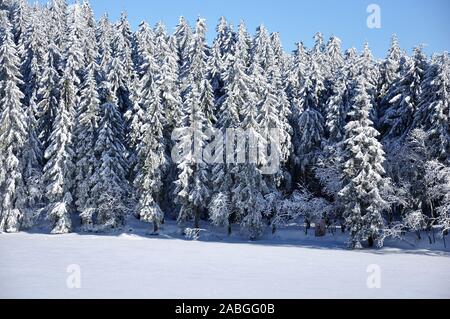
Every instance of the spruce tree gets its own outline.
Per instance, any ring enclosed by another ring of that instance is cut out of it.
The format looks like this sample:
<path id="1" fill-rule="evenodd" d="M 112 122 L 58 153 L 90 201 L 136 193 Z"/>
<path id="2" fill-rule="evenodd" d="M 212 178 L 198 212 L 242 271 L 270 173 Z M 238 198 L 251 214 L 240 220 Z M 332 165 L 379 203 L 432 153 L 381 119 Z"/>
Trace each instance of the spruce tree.
<path id="1" fill-rule="evenodd" d="M 98 159 L 96 168 L 92 177 L 92 183 L 93 185 L 91 193 L 94 198 L 96 218 L 93 222 L 96 229 L 101 230 L 116 229 L 123 226 L 128 208 L 126 199 L 129 193 L 129 186 L 126 177 L 128 166 L 126 158 L 126 150 L 124 144 L 125 132 L 124 121 L 122 116 L 119 112 L 114 96 L 111 91 L 109 97 L 109 101 L 100 106 L 100 119 L 98 133 L 94 148 L 95 153 Z"/>
<path id="2" fill-rule="evenodd" d="M 131 91 L 131 100 L 134 106 L 125 113 L 125 118 L 127 121 L 127 133 L 128 145 L 130 148 L 130 163 L 132 171 L 131 174 L 132 179 L 136 177 L 142 167 L 142 163 L 138 160 L 138 148 L 141 144 L 145 134 L 144 125 L 145 127 L 147 114 L 151 97 L 156 93 L 152 92 L 155 90 L 159 92 L 156 83 L 159 77 L 158 65 L 155 56 L 154 37 L 153 32 L 149 26 L 145 23 L 141 23 L 136 36 L 136 48 L 139 59 L 136 66 L 137 70 L 137 75 L 136 79 L 133 83 Z"/>
<path id="3" fill-rule="evenodd" d="M 44 57 L 43 73 L 41 78 L 39 80 L 37 90 L 37 122 L 39 135 L 38 136 L 45 150 L 49 146 L 51 133 L 56 115 L 60 93 L 58 80 L 59 81 L 58 66 L 57 62 L 59 58 L 59 54 L 57 46 L 52 42 L 50 42 L 47 52 Z"/>
<path id="4" fill-rule="evenodd" d="M 322 111 L 324 108 L 322 104 L 324 88 L 323 78 L 319 68 L 314 61 L 311 66 L 310 73 L 306 79 L 302 93 L 301 102 L 301 112 L 298 117 L 296 125 L 296 133 L 294 136 L 294 143 L 296 158 L 296 162 L 297 166 L 304 177 L 309 166 L 314 164 L 322 147 L 322 141 L 324 134 L 324 117 Z"/>
<path id="5" fill-rule="evenodd" d="M 49 138 L 49 145 L 46 149 L 44 155 L 47 162 L 44 167 L 44 174 L 43 179 L 46 186 L 46 196 L 48 203 L 48 218 L 52 223 L 52 233 L 56 234 L 69 233 L 72 229 L 72 222 L 70 216 L 73 210 L 74 173 L 75 167 L 74 161 L 75 157 L 74 148 L 74 129 L 75 109 L 77 101 L 75 82 L 72 77 L 73 73 L 67 68 L 60 83 L 61 92 L 59 104 L 56 110 L 56 116 L 52 125 L 52 131 Z"/>
<path id="6" fill-rule="evenodd" d="M 131 58 L 131 41 L 129 32 L 129 26 L 124 16 L 123 15 L 118 25 L 113 30 L 111 48 L 112 46 L 112 55 L 106 71 L 105 81 L 108 81 L 102 85 L 110 88 L 103 88 L 104 92 L 104 99 L 106 100 L 109 89 L 113 92 L 117 101 L 119 112 L 123 114 L 132 108 L 133 101 L 131 100 L 130 95 L 132 94 L 131 89 L 135 80 L 135 76 L 132 59 Z"/>
<path id="7" fill-rule="evenodd" d="M 228 68 L 230 60 L 229 57 L 232 53 L 233 46 L 235 39 L 234 33 L 232 27 L 223 16 L 221 17 L 216 28 L 216 37 L 214 40 L 211 50 L 211 54 L 208 61 L 209 77 L 210 77 L 215 99 L 217 102 L 224 94 L 224 74 Z"/>
<path id="8" fill-rule="evenodd" d="M 349 104 L 349 97 L 350 93 L 348 89 L 345 77 L 341 75 L 340 77 L 335 79 L 334 83 L 332 85 L 331 94 L 327 102 L 326 110 L 325 123 L 325 127 L 326 135 L 331 145 L 337 142 L 341 141 L 344 135 L 344 131 L 345 121 L 347 116 Z"/>
<path id="9" fill-rule="evenodd" d="M 38 127 L 36 118 L 37 110 L 35 92 L 31 98 L 27 110 L 27 143 L 24 152 L 25 169 L 23 173 L 26 190 L 26 199 L 25 206 L 31 213 L 27 222 L 28 226 L 32 226 L 33 220 L 34 212 L 43 203 L 44 189 L 42 179 L 42 173 L 44 158 L 43 147 L 38 137 Z"/>
<path id="10" fill-rule="evenodd" d="M 214 194 L 209 205 L 210 219 L 214 225 L 227 227 L 230 234 L 231 230 L 231 224 L 238 218 L 235 197 L 240 194 L 233 192 L 235 180 L 235 175 L 238 171 L 238 167 L 235 162 L 230 162 L 229 152 L 235 153 L 237 141 L 235 136 L 228 136 L 225 129 L 237 129 L 241 127 L 241 119 L 240 113 L 249 102 L 252 101 L 253 95 L 250 90 L 251 86 L 251 80 L 247 73 L 248 55 L 249 48 L 246 36 L 245 26 L 241 23 L 238 29 L 237 38 L 233 50 L 235 55 L 230 58 L 230 65 L 224 76 L 225 89 L 225 94 L 219 107 L 216 126 L 221 132 L 225 138 L 223 142 L 218 144 L 215 150 L 216 159 L 219 162 L 214 165 L 212 172 L 213 177 L 212 182 Z M 229 144 L 228 148 L 223 147 Z"/>
<path id="11" fill-rule="evenodd" d="M 421 85 L 424 73 L 424 61 L 426 58 L 420 48 L 415 48 L 413 58 L 402 57 L 400 61 L 400 76 L 392 84 L 384 99 L 383 104 L 389 105 L 380 121 L 380 126 L 385 133 L 383 138 L 387 141 L 394 142 L 399 139 L 404 139 L 411 129 L 421 96 Z"/>
<path id="12" fill-rule="evenodd" d="M 66 43 L 65 42 L 66 38 L 66 34 L 68 26 L 68 6 L 65 0 L 52 0 L 50 6 L 50 10 L 49 12 L 50 16 L 49 29 L 50 37 L 54 42 L 59 52 L 64 52 Z M 55 62 L 62 63 L 59 59 Z"/>
<path id="13" fill-rule="evenodd" d="M 88 0 L 83 0 L 81 7 L 81 20 L 80 24 L 83 26 L 81 40 L 82 44 L 84 61 L 83 60 L 84 64 L 88 69 L 94 61 L 98 65 L 99 59 L 99 46 L 97 42 L 96 33 L 96 29 L 97 27 L 93 11 L 90 4 Z M 96 73 L 98 70 L 98 66 L 96 65 Z"/>
<path id="14" fill-rule="evenodd" d="M 157 64 L 159 68 L 160 75 L 157 81 L 157 85 L 160 89 L 161 101 L 166 116 L 168 132 L 166 134 L 166 138 L 169 138 L 172 131 L 181 120 L 182 115 L 181 110 L 181 103 L 180 88 L 178 84 L 178 78 L 179 76 L 177 62 L 177 55 L 171 48 L 170 43 L 171 39 L 167 37 L 165 29 L 162 24 L 158 24 L 155 34 L 155 45 Z"/>
<path id="15" fill-rule="evenodd" d="M 0 215 L 0 232 L 16 232 L 20 230 L 21 224 L 24 217 L 24 205 L 26 200 L 27 192 L 24 183 L 24 169 L 25 163 L 24 152 L 28 142 L 27 119 L 26 113 L 22 101 L 24 96 L 19 88 L 22 83 L 21 75 L 19 69 L 19 58 L 16 46 L 14 42 L 10 24 L 6 18 L 2 18 L 2 23 L 7 23 L 2 25 L 0 53 L 0 165 L 0 194 L 1 198 Z"/>
<path id="16" fill-rule="evenodd" d="M 161 99 L 160 95 L 155 83 L 153 83 L 145 98 L 146 102 L 146 120 L 143 128 L 144 136 L 139 145 L 138 152 L 138 157 L 141 164 L 136 180 L 139 193 L 139 213 L 140 219 L 153 224 L 154 233 L 156 233 L 164 219 L 164 214 L 160 207 L 159 203 L 162 197 L 163 183 L 164 172 L 168 163 L 166 156 L 165 142 L 164 137 L 164 112 L 162 108 Z"/>
<path id="17" fill-rule="evenodd" d="M 44 31 L 43 22 L 38 20 L 39 17 L 36 12 L 30 19 L 31 21 L 28 25 L 25 31 L 23 49 L 21 58 L 22 60 L 21 70 L 24 80 L 24 84 L 23 91 L 25 95 L 24 103 L 28 105 L 33 95 L 37 96 L 37 92 L 40 80 L 43 76 L 43 71 L 46 61 L 45 57 L 46 53 L 46 48 L 49 44 L 44 35 Z"/>
<path id="18" fill-rule="evenodd" d="M 186 91 L 189 84 L 188 82 L 189 78 L 189 67 L 191 58 L 190 55 L 191 42 L 193 41 L 193 33 L 188 23 L 184 17 L 180 17 L 179 22 L 177 26 L 173 35 L 172 48 L 177 54 L 178 69 L 180 88 L 181 96 L 183 100 L 185 99 Z"/>
<path id="19" fill-rule="evenodd" d="M 98 51 L 99 77 L 98 82 L 106 81 L 108 72 L 112 57 L 112 49 L 111 45 L 113 36 L 113 28 L 110 23 L 107 15 L 104 15 L 98 22 L 95 32 L 96 38 L 98 45 Z M 105 88 L 101 87 L 102 90 L 100 95 L 103 100 L 107 99 L 106 98 Z"/>
<path id="20" fill-rule="evenodd" d="M 345 127 L 345 135 L 342 148 L 343 154 L 343 160 L 344 186 L 339 195 L 345 210 L 344 215 L 350 234 L 349 244 L 351 248 L 360 248 L 364 241 L 368 241 L 370 245 L 380 239 L 384 226 L 383 211 L 388 206 L 380 194 L 386 182 L 384 178 L 385 171 L 383 167 L 384 153 L 382 146 L 377 139 L 379 134 L 373 127 L 373 123 L 369 118 L 372 106 L 370 97 L 367 93 L 366 79 L 360 76 L 355 84 L 355 94 L 349 114 L 350 120 Z"/>
<path id="21" fill-rule="evenodd" d="M 95 78 L 95 62 L 92 62 L 85 77 L 80 95 L 80 102 L 77 117 L 77 125 L 75 130 L 76 138 L 75 152 L 76 154 L 76 206 L 81 217 L 83 226 L 88 229 L 92 224 L 92 216 L 95 211 L 95 203 L 92 201 L 95 195 L 92 191 L 93 185 L 93 176 L 98 165 L 94 148 L 97 138 L 99 123 L 99 112 L 100 102 L 97 90 L 97 84 Z"/>
<path id="22" fill-rule="evenodd" d="M 195 32 L 189 49 L 189 53 L 191 58 L 188 66 L 190 83 L 183 107 L 184 117 L 183 121 L 184 127 L 179 133 L 181 133 L 180 147 L 187 152 L 178 165 L 179 171 L 179 175 L 176 185 L 177 202 L 181 206 L 178 218 L 179 223 L 182 224 L 190 218 L 194 218 L 194 227 L 199 228 L 200 215 L 205 208 L 209 200 L 208 177 L 207 167 L 202 156 L 202 151 L 205 145 L 206 140 L 205 131 L 211 124 L 211 119 L 206 116 L 212 113 L 212 103 L 204 103 L 205 89 L 211 92 L 210 84 L 203 81 L 206 75 L 206 46 L 205 37 L 206 27 L 204 19 L 198 19 Z"/>
<path id="23" fill-rule="evenodd" d="M 326 53 L 326 62 L 329 68 L 329 80 L 333 81 L 339 76 L 344 65 L 344 58 L 342 54 L 341 44 L 341 40 L 336 36 L 332 36 L 327 44 L 325 49 Z"/>
<path id="24" fill-rule="evenodd" d="M 250 240 L 254 240 L 263 234 L 265 226 L 264 218 L 267 213 L 267 203 L 264 197 L 268 189 L 260 169 L 261 161 L 265 161 L 265 154 L 260 154 L 260 150 L 259 143 L 267 143 L 261 134 L 258 119 L 259 114 L 255 102 L 249 101 L 244 110 L 241 128 L 245 131 L 246 135 L 244 140 L 245 144 L 245 152 L 248 156 L 246 162 L 238 166 L 238 173 L 236 177 L 236 182 L 232 190 L 234 197 L 234 205 L 237 207 L 241 228 L 248 232 Z"/>
<path id="25" fill-rule="evenodd" d="M 430 139 L 433 155 L 443 161 L 448 163 L 450 151 L 450 137 L 449 114 L 450 107 L 449 103 L 450 69 L 450 60 L 447 52 L 442 55 L 436 56 L 432 64 L 425 73 L 421 88 L 422 93 L 415 118 L 413 126 L 418 128 L 422 128 L 430 133 Z"/>
<path id="26" fill-rule="evenodd" d="M 398 40 L 397 35 L 394 34 L 391 39 L 391 45 L 389 50 L 388 55 L 384 61 L 381 66 L 381 77 L 382 86 L 380 95 L 382 99 L 387 94 L 391 87 L 397 80 L 400 75 L 401 70 L 401 61 L 404 56 L 400 49 Z"/>

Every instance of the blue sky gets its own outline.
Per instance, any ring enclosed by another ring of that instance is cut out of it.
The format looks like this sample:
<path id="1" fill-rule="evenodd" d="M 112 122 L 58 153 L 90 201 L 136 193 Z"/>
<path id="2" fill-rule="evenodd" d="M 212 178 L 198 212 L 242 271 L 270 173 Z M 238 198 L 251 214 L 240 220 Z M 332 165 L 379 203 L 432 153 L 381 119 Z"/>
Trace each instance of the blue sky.
<path id="1" fill-rule="evenodd" d="M 236 24 L 242 19 L 252 33 L 261 22 L 271 31 L 280 32 L 284 47 L 288 51 L 294 49 L 295 42 L 302 41 L 309 47 L 313 44 L 312 36 L 319 30 L 327 37 L 334 34 L 342 40 L 344 48 L 354 47 L 361 49 L 364 42 L 368 41 L 376 57 L 384 57 L 389 46 L 390 38 L 393 33 L 397 33 L 402 48 L 410 50 L 415 46 L 422 43 L 427 45 L 426 53 L 450 51 L 450 1 L 446 0 L 303 0 L 90 0 L 98 18 L 106 11 L 113 20 L 117 19 L 122 11 L 126 11 L 134 29 L 143 19 L 152 24 L 163 20 L 169 31 L 173 30 L 181 14 L 193 25 L 198 15 L 207 19 L 209 29 L 208 38 L 212 40 L 216 23 L 221 15 Z M 381 12 L 381 29 L 369 29 L 366 22 L 369 15 L 366 10 L 368 5 L 373 3 L 379 5 Z"/>

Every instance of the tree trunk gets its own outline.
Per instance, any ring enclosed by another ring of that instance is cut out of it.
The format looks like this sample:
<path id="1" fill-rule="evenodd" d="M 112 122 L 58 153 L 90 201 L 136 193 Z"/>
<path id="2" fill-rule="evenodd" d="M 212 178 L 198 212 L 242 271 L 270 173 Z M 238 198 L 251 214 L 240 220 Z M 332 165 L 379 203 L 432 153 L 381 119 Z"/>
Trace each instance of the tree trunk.
<path id="1" fill-rule="evenodd" d="M 308 233 L 308 231 L 311 227 L 311 224 L 309 220 L 306 220 L 305 223 L 306 223 L 305 228 L 305 235 L 309 234 Z"/>
<path id="2" fill-rule="evenodd" d="M 199 217 L 199 211 L 198 207 L 195 207 L 194 212 L 194 228 L 198 229 L 199 227 L 200 229 L 199 223 L 200 217 L 199 219 L 200 215 Z"/>
<path id="3" fill-rule="evenodd" d="M 320 221 L 316 223 L 315 232 L 315 236 L 318 237 L 322 237 L 326 235 L 326 223 L 324 219 L 321 219 Z"/>
<path id="4" fill-rule="evenodd" d="M 341 232 L 344 233 L 346 232 L 346 225 L 343 223 L 340 224 L 341 228 Z"/>
<path id="5" fill-rule="evenodd" d="M 368 239 L 368 244 L 370 248 L 373 248 L 374 246 L 374 240 L 372 236 L 371 235 Z"/>

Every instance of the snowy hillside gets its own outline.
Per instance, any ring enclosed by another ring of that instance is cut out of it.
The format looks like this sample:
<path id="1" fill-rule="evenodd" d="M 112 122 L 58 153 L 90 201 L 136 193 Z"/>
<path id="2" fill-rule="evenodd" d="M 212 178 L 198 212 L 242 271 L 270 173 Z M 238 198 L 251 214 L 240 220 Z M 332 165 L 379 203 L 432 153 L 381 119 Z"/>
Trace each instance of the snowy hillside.
<path id="1" fill-rule="evenodd" d="M 133 231 L 115 235 L 87 235 L 71 234 L 59 236 L 20 233 L 0 235 L 0 298 L 212 298 L 450 298 L 450 253 L 417 248 L 426 247 L 424 242 L 412 251 L 407 247 L 355 252 L 346 249 L 341 237 L 309 238 L 304 236 L 299 240 L 299 229 L 282 230 L 274 237 L 267 235 L 259 242 L 245 242 L 236 237 L 229 238 L 224 234 L 205 231 L 199 241 L 187 240 L 180 236 L 175 224 L 167 225 L 160 237 L 147 236 L 142 226 L 136 223 L 133 227 Z M 379 266 L 381 288 L 369 289 L 366 281 Z M 80 289 L 68 289 L 67 282 L 75 269 L 80 271 Z"/>

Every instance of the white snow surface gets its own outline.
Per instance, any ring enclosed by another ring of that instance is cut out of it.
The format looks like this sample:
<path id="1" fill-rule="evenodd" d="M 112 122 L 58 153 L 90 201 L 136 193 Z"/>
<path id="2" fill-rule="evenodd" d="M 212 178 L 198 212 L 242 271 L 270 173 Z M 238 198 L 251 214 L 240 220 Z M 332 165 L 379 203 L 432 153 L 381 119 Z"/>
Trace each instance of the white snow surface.
<path id="1" fill-rule="evenodd" d="M 230 298 L 397 298 L 450 298 L 450 253 L 445 251 L 414 248 L 386 248 L 375 250 L 351 251 L 346 249 L 340 239 L 329 236 L 319 239 L 299 236 L 300 230 L 282 230 L 276 235 L 267 235 L 261 241 L 248 242 L 239 237 L 228 238 L 223 232 L 213 234 L 205 230 L 198 241 L 187 240 L 180 236 L 174 226 L 169 226 L 157 237 L 148 236 L 144 231 L 127 228 L 123 233 L 109 234 L 85 234 L 51 235 L 35 233 L 0 234 L 0 298 L 55 298 L 59 299 L 98 298 L 195 298 L 209 299 Z M 367 284 L 369 265 L 379 265 L 381 273 L 381 288 L 369 289 Z M 81 288 L 71 290 L 67 285 L 69 265 L 79 265 Z"/>

